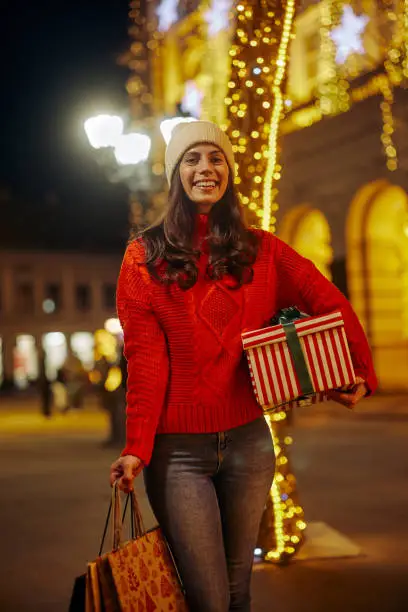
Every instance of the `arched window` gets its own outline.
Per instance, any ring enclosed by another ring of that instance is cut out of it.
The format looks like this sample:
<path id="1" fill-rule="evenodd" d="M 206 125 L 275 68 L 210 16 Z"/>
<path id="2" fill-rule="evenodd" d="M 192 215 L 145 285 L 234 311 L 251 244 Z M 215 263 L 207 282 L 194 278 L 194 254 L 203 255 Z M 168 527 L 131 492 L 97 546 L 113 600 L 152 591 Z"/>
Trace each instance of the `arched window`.
<path id="1" fill-rule="evenodd" d="M 331 236 L 330 227 L 326 218 L 320 210 L 314 208 L 307 204 L 303 204 L 296 207 L 289 211 L 281 222 L 279 229 L 279 237 L 293 247 L 297 252 L 311 260 L 316 266 L 327 278 L 331 280 L 331 272 L 330 268 L 333 258 L 333 254 L 331 246 Z"/>
<path id="2" fill-rule="evenodd" d="M 357 193 L 351 205 L 347 223 L 347 269 L 350 298 L 364 326 L 372 347 L 381 386 L 392 390 L 408 388 L 408 378 L 406 374 L 408 361 L 408 200 L 406 192 L 400 187 L 390 184 L 385 180 L 378 180 L 362 187 Z"/>

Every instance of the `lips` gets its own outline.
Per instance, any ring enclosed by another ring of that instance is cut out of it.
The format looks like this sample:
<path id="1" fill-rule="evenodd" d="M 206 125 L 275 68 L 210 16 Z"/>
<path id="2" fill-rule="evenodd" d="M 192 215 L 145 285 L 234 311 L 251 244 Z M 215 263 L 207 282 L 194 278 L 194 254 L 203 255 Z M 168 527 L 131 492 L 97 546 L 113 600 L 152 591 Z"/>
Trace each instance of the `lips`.
<path id="1" fill-rule="evenodd" d="M 210 180 L 201 180 L 193 183 L 193 186 L 196 187 L 204 189 L 209 189 L 214 188 L 216 187 L 218 183 L 216 181 Z"/>

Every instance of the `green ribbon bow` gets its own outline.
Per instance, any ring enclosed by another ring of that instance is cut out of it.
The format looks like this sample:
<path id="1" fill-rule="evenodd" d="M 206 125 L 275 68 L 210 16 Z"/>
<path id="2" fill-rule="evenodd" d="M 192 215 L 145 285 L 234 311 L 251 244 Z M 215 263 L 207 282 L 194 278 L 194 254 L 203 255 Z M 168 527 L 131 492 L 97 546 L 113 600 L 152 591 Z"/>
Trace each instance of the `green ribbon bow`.
<path id="1" fill-rule="evenodd" d="M 279 324 L 283 326 L 289 350 L 295 363 L 295 367 L 301 389 L 302 395 L 309 395 L 315 393 L 313 386 L 299 339 L 294 322 L 297 320 L 310 316 L 301 312 L 295 307 L 290 307 L 280 310 L 277 314 L 271 321 L 273 325 Z"/>

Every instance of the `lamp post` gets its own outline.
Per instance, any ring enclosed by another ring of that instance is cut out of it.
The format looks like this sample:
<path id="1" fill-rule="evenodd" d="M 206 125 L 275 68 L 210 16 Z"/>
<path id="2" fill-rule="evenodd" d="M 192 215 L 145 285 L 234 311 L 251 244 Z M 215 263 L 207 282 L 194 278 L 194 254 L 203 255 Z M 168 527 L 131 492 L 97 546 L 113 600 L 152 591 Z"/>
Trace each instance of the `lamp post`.
<path id="1" fill-rule="evenodd" d="M 155 139 L 158 126 L 166 145 L 169 141 L 173 130 L 179 123 L 195 121 L 196 119 L 190 116 L 177 116 L 163 119 L 159 124 L 152 125 L 150 131 L 152 136 L 136 132 L 124 133 L 124 123 L 121 117 L 117 115 L 102 114 L 87 119 L 84 123 L 84 129 L 91 147 L 98 151 L 97 156 L 98 161 L 103 165 L 111 180 L 126 183 L 130 193 L 130 220 L 132 225 L 137 225 L 152 221 L 159 214 L 165 197 L 165 186 L 162 172 L 155 172 L 155 167 L 162 165 L 153 163 L 153 171 L 145 164 L 149 158 L 152 147 L 152 137 L 155 144 L 153 148 L 160 154 L 161 148 L 160 142 Z"/>
<path id="2" fill-rule="evenodd" d="M 84 129 L 90 144 L 94 149 L 112 149 L 116 160 L 119 165 L 136 165 L 147 160 L 149 156 L 151 145 L 151 140 L 149 135 L 132 132 L 124 134 L 123 132 L 124 126 L 123 121 L 119 116 L 113 115 L 102 114 L 88 119 L 84 122 Z"/>

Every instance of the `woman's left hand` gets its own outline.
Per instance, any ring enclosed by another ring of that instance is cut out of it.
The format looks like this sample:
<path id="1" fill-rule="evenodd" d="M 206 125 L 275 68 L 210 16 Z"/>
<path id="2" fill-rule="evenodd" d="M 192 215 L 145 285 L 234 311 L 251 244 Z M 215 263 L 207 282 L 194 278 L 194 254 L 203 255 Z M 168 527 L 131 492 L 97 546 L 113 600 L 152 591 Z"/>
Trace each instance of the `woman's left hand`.
<path id="1" fill-rule="evenodd" d="M 329 399 L 341 404 L 352 410 L 357 403 L 367 394 L 368 389 L 366 384 L 364 380 L 360 377 L 356 377 L 355 384 L 350 386 L 347 392 L 343 390 L 334 390 L 329 392 L 328 395 Z"/>

